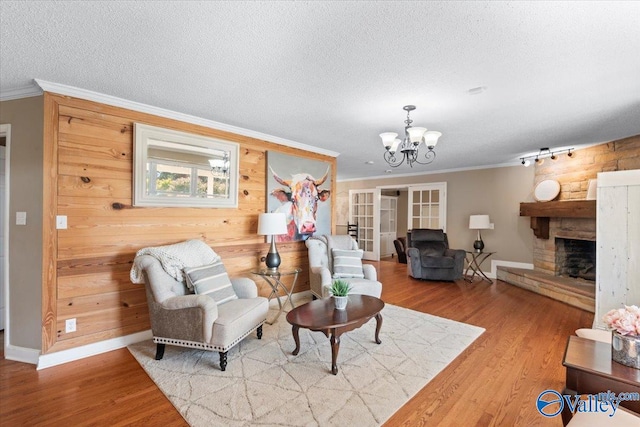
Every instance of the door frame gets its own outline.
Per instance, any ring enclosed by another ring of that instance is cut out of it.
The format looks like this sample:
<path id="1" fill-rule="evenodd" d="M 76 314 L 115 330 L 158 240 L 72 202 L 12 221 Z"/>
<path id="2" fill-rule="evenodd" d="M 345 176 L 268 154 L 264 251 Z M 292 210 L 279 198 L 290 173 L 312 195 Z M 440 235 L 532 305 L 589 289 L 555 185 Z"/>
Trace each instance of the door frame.
<path id="1" fill-rule="evenodd" d="M 379 210 L 380 206 L 380 198 L 381 192 L 379 188 L 368 188 L 364 189 L 349 189 L 349 210 L 348 219 L 351 223 L 353 213 L 352 208 L 352 193 L 371 193 L 373 202 L 372 210 L 373 222 L 373 240 L 373 251 L 364 251 L 363 258 L 367 260 L 376 261 L 380 261 L 380 214 Z M 360 228 L 358 232 L 360 234 Z"/>
<path id="2" fill-rule="evenodd" d="M 412 191 L 416 191 L 439 189 L 441 194 L 440 193 L 439 211 L 440 227 L 446 234 L 447 218 L 447 182 L 431 182 L 431 183 L 407 185 L 409 193 L 408 198 L 408 205 L 409 203 L 407 214 L 408 215 L 407 222 L 408 231 L 412 229 L 412 214 L 411 216 L 412 208 L 411 204 L 412 198 Z"/>
<path id="3" fill-rule="evenodd" d="M 379 185 L 374 188 L 358 189 L 349 189 L 349 212 L 348 217 L 350 222 L 352 217 L 352 203 L 351 196 L 352 192 L 373 192 L 374 196 L 374 229 L 379 231 L 373 235 L 374 252 L 368 254 L 368 259 L 365 251 L 365 259 L 380 261 L 380 199 L 382 190 L 406 190 L 410 192 L 415 189 L 425 187 L 436 188 L 440 188 L 441 192 L 440 215 L 440 223 L 444 232 L 446 232 L 447 216 L 447 181 L 441 181 L 439 182 L 431 182 L 423 184 L 407 184 Z M 407 205 L 407 231 L 411 231 L 411 207 Z"/>
<path id="4" fill-rule="evenodd" d="M 4 195 L 4 220 L 2 225 L 4 233 L 3 239 L 4 255 L 3 275 L 4 283 L 2 289 L 4 301 L 4 314 L 3 318 L 4 326 L 4 353 L 6 358 L 8 348 L 10 345 L 10 327 L 9 316 L 10 312 L 9 273 L 9 225 L 10 221 L 9 214 L 10 178 L 10 156 L 11 134 L 11 124 L 0 124 L 0 136 L 6 137 L 5 153 L 5 157 L 4 161 L 5 165 L 5 177 L 4 184 L 5 188 Z"/>

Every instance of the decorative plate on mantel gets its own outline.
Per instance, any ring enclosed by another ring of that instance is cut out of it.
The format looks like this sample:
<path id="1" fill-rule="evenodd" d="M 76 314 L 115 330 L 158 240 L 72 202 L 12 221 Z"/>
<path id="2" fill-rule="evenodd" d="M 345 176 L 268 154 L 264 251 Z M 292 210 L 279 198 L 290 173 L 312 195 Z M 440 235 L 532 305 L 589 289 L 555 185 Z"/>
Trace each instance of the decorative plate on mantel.
<path id="1" fill-rule="evenodd" d="M 534 197 L 536 201 L 543 202 L 551 201 L 557 197 L 560 191 L 560 185 L 558 181 L 554 180 L 544 180 L 536 185 L 534 192 Z"/>

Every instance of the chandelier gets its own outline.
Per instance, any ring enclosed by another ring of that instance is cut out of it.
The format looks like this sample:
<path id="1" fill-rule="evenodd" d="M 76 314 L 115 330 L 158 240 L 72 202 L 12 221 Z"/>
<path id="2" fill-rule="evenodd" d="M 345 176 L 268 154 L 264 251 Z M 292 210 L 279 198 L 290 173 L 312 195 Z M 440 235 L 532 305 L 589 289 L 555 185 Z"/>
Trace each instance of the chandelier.
<path id="1" fill-rule="evenodd" d="M 423 127 L 411 127 L 410 112 L 417 108 L 413 105 L 407 105 L 402 108 L 407 112 L 404 140 L 397 138 L 398 134 L 393 132 L 380 133 L 383 145 L 386 150 L 383 156 L 386 162 L 392 167 L 397 167 L 406 162 L 411 168 L 415 162 L 422 165 L 430 164 L 435 158 L 436 154 L 434 150 L 439 138 L 442 134 L 436 131 L 428 131 Z M 424 140 L 424 148 L 420 145 Z"/>
<path id="2" fill-rule="evenodd" d="M 214 177 L 227 177 L 229 170 L 230 164 L 228 154 L 225 151 L 222 158 L 208 159 L 211 168 L 211 172 Z"/>

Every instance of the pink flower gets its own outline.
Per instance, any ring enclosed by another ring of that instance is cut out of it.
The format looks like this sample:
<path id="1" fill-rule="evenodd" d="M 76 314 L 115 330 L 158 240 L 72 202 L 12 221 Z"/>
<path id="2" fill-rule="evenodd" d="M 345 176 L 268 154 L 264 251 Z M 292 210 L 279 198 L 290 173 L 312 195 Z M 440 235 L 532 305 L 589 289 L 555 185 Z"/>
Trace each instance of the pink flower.
<path id="1" fill-rule="evenodd" d="M 625 306 L 625 308 L 611 310 L 603 316 L 603 320 L 609 328 L 615 330 L 622 335 L 636 335 L 640 336 L 640 307 L 633 305 L 631 306 Z"/>

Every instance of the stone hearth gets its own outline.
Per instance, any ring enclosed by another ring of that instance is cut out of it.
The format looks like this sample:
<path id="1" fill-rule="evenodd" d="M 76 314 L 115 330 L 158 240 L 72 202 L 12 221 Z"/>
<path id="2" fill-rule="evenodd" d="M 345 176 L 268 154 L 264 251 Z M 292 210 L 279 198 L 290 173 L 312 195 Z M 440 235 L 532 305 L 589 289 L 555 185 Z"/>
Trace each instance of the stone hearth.
<path id="1" fill-rule="evenodd" d="M 591 312 L 595 312 L 595 282 L 577 278 L 571 278 L 556 276 L 532 270 L 498 266 L 497 269 L 497 279 L 568 304 Z"/>
<path id="2" fill-rule="evenodd" d="M 555 212 L 548 209 L 556 207 L 550 204 L 540 203 L 535 205 L 543 205 L 544 212 L 538 215 L 546 215 L 546 218 L 532 217 L 532 228 L 537 227 L 539 236 L 534 239 L 533 257 L 534 270 L 503 267 L 497 267 L 497 278 L 506 282 L 572 305 L 591 312 L 595 312 L 595 252 L 596 230 L 595 210 L 586 214 L 574 209 L 565 210 L 563 202 L 555 203 L 558 208 Z M 521 207 L 521 215 L 529 217 L 530 212 L 523 213 Z M 570 253 L 567 260 L 567 249 Z M 583 257 L 579 261 L 575 257 Z"/>

